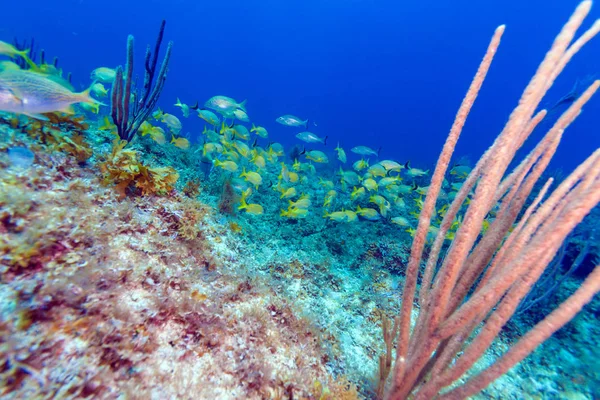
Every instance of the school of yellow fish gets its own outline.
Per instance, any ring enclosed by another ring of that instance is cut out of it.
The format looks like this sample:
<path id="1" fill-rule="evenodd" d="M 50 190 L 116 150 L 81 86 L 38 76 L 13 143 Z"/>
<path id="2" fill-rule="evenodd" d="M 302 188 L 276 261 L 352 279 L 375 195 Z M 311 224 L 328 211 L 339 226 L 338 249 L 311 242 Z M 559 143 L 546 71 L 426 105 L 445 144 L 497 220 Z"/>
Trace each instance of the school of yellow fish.
<path id="1" fill-rule="evenodd" d="M 200 143 L 192 146 L 189 139 L 181 135 L 182 123 L 178 117 L 158 109 L 141 126 L 138 133 L 143 137 L 148 136 L 158 144 L 174 146 L 183 151 L 192 151 L 200 156 L 203 163 L 212 164 L 214 174 L 226 174 L 241 195 L 238 210 L 253 216 L 261 216 L 266 210 L 261 204 L 251 202 L 252 195 L 258 192 L 266 193 L 274 192 L 276 200 L 280 202 L 280 218 L 303 219 L 313 213 L 336 223 L 354 223 L 361 220 L 388 222 L 402 227 L 413 236 L 428 187 L 418 185 L 425 181 L 429 171 L 411 167 L 409 162 L 402 164 L 393 160 L 379 160 L 379 152 L 367 146 L 356 146 L 349 151 L 359 159 L 351 163 L 345 150 L 339 143 L 329 155 L 324 151 L 311 148 L 295 153 L 294 159 L 289 159 L 282 144 L 270 140 L 267 128 L 252 123 L 246 108 L 246 101 L 240 102 L 226 96 L 214 96 L 206 101 L 203 106 L 184 104 L 178 97 L 174 106 L 180 109 L 183 117 L 188 118 L 193 111 L 205 122 Z M 76 104 L 87 112 L 98 114 L 102 104 L 99 99 L 107 98 L 109 90 L 104 85 L 110 85 L 115 80 L 115 70 L 107 67 L 96 68 L 91 74 L 92 83 L 87 91 L 75 93 L 72 86 L 62 79 L 62 71 L 55 70 L 46 64 L 39 66 L 29 60 L 26 53 L 0 40 L 0 54 L 13 58 L 22 57 L 30 67 L 25 71 L 12 61 L 1 61 L 0 66 L 0 110 L 41 118 L 41 112 L 72 110 L 72 104 Z M 455 165 L 444 183 L 436 218 L 430 229 L 433 238 L 451 201 L 472 169 L 467 165 Z M 316 134 L 308 131 L 309 121 L 287 114 L 274 120 L 285 126 L 304 129 L 295 136 L 310 146 L 325 146 L 329 136 L 320 137 Z M 97 129 L 113 131 L 115 127 L 106 115 L 98 122 Z M 447 239 L 452 239 L 461 222 L 458 215 L 447 235 Z M 493 210 L 483 224 L 482 230 L 486 231 L 494 217 Z M 3 81 L 8 86 L 7 95 L 3 97 Z M 37 109 L 27 109 L 24 103 L 37 105 Z M 258 141 L 269 143 L 262 147 Z"/>

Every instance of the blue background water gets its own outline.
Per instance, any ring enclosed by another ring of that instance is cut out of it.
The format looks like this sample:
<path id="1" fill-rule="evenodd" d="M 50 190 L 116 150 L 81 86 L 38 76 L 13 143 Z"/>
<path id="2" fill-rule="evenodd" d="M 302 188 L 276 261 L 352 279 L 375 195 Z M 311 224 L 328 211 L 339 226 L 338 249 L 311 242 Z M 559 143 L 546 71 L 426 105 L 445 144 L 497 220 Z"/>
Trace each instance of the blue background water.
<path id="1" fill-rule="evenodd" d="M 99 66 L 114 66 L 124 63 L 126 38 L 129 33 L 135 34 L 137 68 L 141 65 L 146 44 L 154 44 L 160 20 L 167 19 L 166 38 L 175 42 L 168 81 L 159 104 L 167 111 L 180 115 L 173 105 L 177 96 L 189 104 L 220 94 L 248 100 L 248 111 L 252 120 L 266 127 L 274 139 L 287 143 L 295 143 L 293 136 L 298 130 L 277 125 L 275 118 L 288 112 L 311 120 L 310 130 L 322 136 L 328 135 L 333 146 L 338 140 L 347 148 L 361 144 L 377 148 L 383 145 L 382 156 L 404 161 L 410 158 L 415 166 L 427 167 L 435 161 L 458 107 L 496 26 L 505 23 L 507 28 L 500 50 L 460 141 L 457 154 L 477 159 L 501 129 L 520 94 L 560 28 L 577 5 L 577 0 L 400 1 L 396 0 L 244 0 L 219 1 L 163 0 L 126 1 L 106 0 L 46 1 L 30 0 L 26 2 L 3 2 L 4 17 L 0 32 L 0 41 L 35 37 L 50 56 L 59 56 L 62 68 L 73 72 L 74 82 L 81 87 L 89 85 L 89 72 Z M 600 144 L 599 123 L 600 100 L 596 98 L 587 106 L 586 111 L 569 130 L 553 165 L 570 170 Z M 576 57 L 544 101 L 543 106 L 549 106 L 570 90 L 577 78 L 600 72 L 600 40 L 595 40 Z M 184 130 L 197 134 L 203 123 L 193 114 L 184 124 Z M 600 15 L 597 5 L 585 27 Z"/>

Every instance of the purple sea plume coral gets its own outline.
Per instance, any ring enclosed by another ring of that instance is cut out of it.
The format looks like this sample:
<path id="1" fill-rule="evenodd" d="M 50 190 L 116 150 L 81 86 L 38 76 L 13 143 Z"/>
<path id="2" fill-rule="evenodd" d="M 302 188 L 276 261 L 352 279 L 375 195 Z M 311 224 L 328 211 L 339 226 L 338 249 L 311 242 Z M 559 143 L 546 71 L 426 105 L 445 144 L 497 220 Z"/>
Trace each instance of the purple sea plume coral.
<path id="1" fill-rule="evenodd" d="M 116 68 L 116 75 L 113 87 L 111 101 L 111 113 L 112 119 L 117 128 L 118 134 L 121 139 L 130 142 L 141 125 L 148 117 L 155 107 L 165 83 L 173 42 L 169 42 L 160 69 L 156 76 L 156 68 L 166 22 L 163 20 L 161 25 L 153 53 L 148 45 L 146 52 L 144 65 L 145 73 L 143 88 L 139 94 L 133 79 L 134 55 L 134 37 L 129 35 L 127 43 L 127 59 L 125 69 L 120 66 Z"/>

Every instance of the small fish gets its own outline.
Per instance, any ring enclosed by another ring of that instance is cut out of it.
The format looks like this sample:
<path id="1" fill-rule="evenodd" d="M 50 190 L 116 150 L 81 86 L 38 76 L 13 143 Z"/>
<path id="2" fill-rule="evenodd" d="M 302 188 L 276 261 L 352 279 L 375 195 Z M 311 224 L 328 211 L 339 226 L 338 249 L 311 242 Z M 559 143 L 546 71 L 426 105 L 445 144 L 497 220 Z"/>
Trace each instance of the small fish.
<path id="1" fill-rule="evenodd" d="M 346 163 L 347 159 L 346 153 L 345 152 L 343 148 L 341 148 L 339 142 L 336 148 L 334 150 L 337 152 L 338 156 L 338 160 L 342 162 L 342 163 Z"/>
<path id="2" fill-rule="evenodd" d="M 469 174 L 471 172 L 472 168 L 466 165 L 455 165 L 450 171 L 450 175 L 455 175 L 459 178 L 466 178 Z"/>
<path id="3" fill-rule="evenodd" d="M 310 160 L 317 163 L 328 163 L 328 158 L 325 153 L 322 152 L 317 150 L 313 150 L 311 151 L 305 152 L 305 157 Z"/>
<path id="4" fill-rule="evenodd" d="M 385 167 L 379 163 L 377 163 L 368 168 L 367 172 L 372 176 L 375 177 L 384 177 L 387 175 L 387 171 Z"/>
<path id="5" fill-rule="evenodd" d="M 177 102 L 174 105 L 181 108 L 183 116 L 186 118 L 190 117 L 189 116 L 190 107 L 186 104 L 182 103 L 181 102 L 179 98 L 177 98 Z"/>
<path id="6" fill-rule="evenodd" d="M 162 145 L 166 143 L 166 138 L 164 130 L 160 127 L 153 126 L 145 121 L 140 128 L 141 136 L 149 135 L 156 143 Z M 189 141 L 188 146 L 189 148 Z"/>
<path id="7" fill-rule="evenodd" d="M 359 184 L 360 182 L 359 176 L 353 171 L 343 171 L 341 167 L 340 169 L 341 181 L 344 182 L 348 183 L 350 185 L 355 186 Z"/>
<path id="8" fill-rule="evenodd" d="M 242 101 L 241 103 L 237 103 L 234 99 L 226 96 L 214 96 L 205 103 L 205 107 L 211 109 L 221 112 L 233 113 L 237 109 L 241 109 L 246 112 L 245 104 L 246 106 L 246 100 Z"/>
<path id="9" fill-rule="evenodd" d="M 250 122 L 250 120 L 247 114 L 244 110 L 240 109 L 237 109 L 233 111 L 233 116 L 234 114 L 235 118 L 243 122 Z"/>
<path id="10" fill-rule="evenodd" d="M 238 170 L 238 165 L 233 161 L 225 161 L 221 162 L 221 161 L 217 159 L 214 161 L 214 165 L 223 169 L 230 172 L 234 172 Z"/>
<path id="11" fill-rule="evenodd" d="M 315 143 L 319 142 L 324 144 L 325 146 L 328 136 L 326 136 L 323 138 L 318 137 L 316 134 L 307 131 L 296 134 L 296 137 L 301 140 L 308 143 Z"/>
<path id="12" fill-rule="evenodd" d="M 357 209 L 356 214 L 357 214 L 366 219 L 372 221 L 376 221 L 380 219 L 381 217 L 377 211 L 377 210 L 368 207 L 364 208 L 357 206 Z"/>
<path id="13" fill-rule="evenodd" d="M 105 116 L 102 121 L 102 122 L 103 123 L 98 125 L 98 130 L 114 131 L 113 130 L 117 127 L 109 120 L 108 116 Z"/>
<path id="14" fill-rule="evenodd" d="M 395 217 L 391 218 L 391 222 L 399 226 L 411 227 L 410 223 L 407 218 L 400 216 Z"/>
<path id="15" fill-rule="evenodd" d="M 330 206 L 337 195 L 337 191 L 333 190 L 329 190 L 324 199 L 323 207 L 326 208 Z"/>
<path id="16" fill-rule="evenodd" d="M 180 130 L 181 132 L 182 126 L 181 121 L 175 116 L 171 114 L 167 113 L 163 113 L 161 117 L 160 118 L 161 122 L 165 123 L 170 130 L 175 134 L 179 134 Z"/>
<path id="17" fill-rule="evenodd" d="M 240 176 L 240 177 L 245 178 L 246 181 L 249 182 L 254 185 L 257 190 L 259 186 L 260 185 L 261 185 L 263 181 L 261 175 L 256 172 L 251 171 L 249 172 L 246 171 L 245 166 Z"/>
<path id="18" fill-rule="evenodd" d="M 279 123 L 286 126 L 297 127 L 301 127 L 307 128 L 308 123 L 308 119 L 303 121 L 299 118 L 295 116 L 291 115 L 283 115 L 285 116 L 278 117 L 275 121 Z"/>
<path id="19" fill-rule="evenodd" d="M 298 219 L 305 218 L 308 214 L 308 210 L 303 208 L 293 208 L 291 209 L 285 210 L 281 210 L 280 212 L 280 216 L 282 217 L 286 217 L 292 219 Z"/>
<path id="20" fill-rule="evenodd" d="M 59 111 L 74 114 L 71 104 L 84 103 L 94 105 L 101 104 L 90 96 L 89 89 L 79 93 L 74 93 L 63 86 L 49 79 L 45 75 L 25 70 L 15 71 L 11 70 L 0 72 L 0 110 L 27 115 L 39 119 L 48 119 L 40 114 Z"/>
<path id="21" fill-rule="evenodd" d="M 406 174 L 411 177 L 417 177 L 427 175 L 429 172 L 429 170 L 424 170 L 413 168 L 410 167 L 410 161 L 407 161 L 406 165 L 405 163 Z"/>
<path id="22" fill-rule="evenodd" d="M 199 117 L 204 120 L 211 125 L 216 126 L 220 123 L 220 120 L 218 116 L 211 111 L 206 109 L 199 109 L 198 111 L 197 109 L 198 115 Z"/>
<path id="23" fill-rule="evenodd" d="M 255 164 L 256 167 L 260 169 L 264 169 L 266 166 L 266 162 L 264 157 L 260 154 L 257 153 L 259 152 L 253 152 L 252 159 L 251 157 L 250 162 Z"/>
<path id="24" fill-rule="evenodd" d="M 353 153 L 365 156 L 371 155 L 376 156 L 380 155 L 379 154 L 380 149 L 376 151 L 366 146 L 357 146 L 351 149 Z"/>
<path id="25" fill-rule="evenodd" d="M 292 200 L 289 200 L 289 205 L 288 209 L 299 208 L 307 209 L 310 208 L 311 204 L 312 204 L 309 196 L 303 193 L 297 201 L 293 202 Z"/>
<path id="26" fill-rule="evenodd" d="M 362 185 L 369 191 L 377 191 L 378 189 L 378 184 L 374 179 L 370 178 L 363 180 Z"/>
<path id="27" fill-rule="evenodd" d="M 295 187 L 292 187 L 285 190 L 283 189 L 281 189 L 281 193 L 282 193 L 280 197 L 282 199 L 288 199 L 293 197 L 297 195 L 297 192 Z"/>
<path id="28" fill-rule="evenodd" d="M 244 140 L 248 140 L 250 137 L 250 133 L 246 127 L 238 124 L 233 126 L 234 135 L 238 138 Z"/>
<path id="29" fill-rule="evenodd" d="M 106 67 L 99 67 L 92 71 L 91 75 L 91 79 L 95 81 L 99 81 L 99 82 L 112 84 L 116 76 L 116 70 Z"/>
<path id="30" fill-rule="evenodd" d="M 250 130 L 250 131 L 263 138 L 267 138 L 268 137 L 268 133 L 266 129 L 265 128 L 260 126 L 256 126 L 253 124 L 251 129 Z"/>
<path id="31" fill-rule="evenodd" d="M 325 180 L 320 177 L 319 180 L 319 186 L 321 186 L 326 189 L 332 190 L 334 187 L 335 186 L 333 182 L 329 180 Z"/>
<path id="32" fill-rule="evenodd" d="M 404 166 L 392 160 L 384 160 L 377 163 L 380 165 L 385 168 L 386 171 L 395 171 L 399 172 Z"/>
<path id="33" fill-rule="evenodd" d="M 369 162 L 366 160 L 362 159 L 357 161 L 353 164 L 353 169 L 357 171 L 360 171 L 364 169 L 369 167 Z"/>
<path id="34" fill-rule="evenodd" d="M 245 210 L 246 213 L 255 216 L 262 215 L 264 211 L 263 207 L 259 204 L 253 203 L 248 204 L 246 201 L 247 197 L 251 194 L 252 190 L 250 188 L 244 192 L 241 197 L 240 202 L 241 203 L 238 207 L 239 210 Z"/>
<path id="35" fill-rule="evenodd" d="M 19 57 L 28 58 L 29 50 L 30 49 L 24 50 L 19 50 L 12 45 L 8 43 L 1 41 L 0 42 L 0 55 L 4 55 L 12 58 Z"/>
<path id="36" fill-rule="evenodd" d="M 353 190 L 350 196 L 351 200 L 354 200 L 362 198 L 365 194 L 365 187 L 358 187 L 354 186 Z"/>
<path id="37" fill-rule="evenodd" d="M 181 149 L 188 149 L 190 145 L 190 143 L 188 139 L 180 137 L 181 138 L 176 138 L 173 135 L 170 143 Z"/>
<path id="38" fill-rule="evenodd" d="M 95 95 L 99 97 L 105 97 L 108 95 L 108 91 L 104 86 L 103 84 L 98 82 L 99 83 L 94 83 L 90 88 L 90 92 Z"/>
<path id="39" fill-rule="evenodd" d="M 324 218 L 328 218 L 336 222 L 347 222 L 348 220 L 348 216 L 345 211 L 337 211 L 330 213 L 326 213 L 324 214 Z"/>

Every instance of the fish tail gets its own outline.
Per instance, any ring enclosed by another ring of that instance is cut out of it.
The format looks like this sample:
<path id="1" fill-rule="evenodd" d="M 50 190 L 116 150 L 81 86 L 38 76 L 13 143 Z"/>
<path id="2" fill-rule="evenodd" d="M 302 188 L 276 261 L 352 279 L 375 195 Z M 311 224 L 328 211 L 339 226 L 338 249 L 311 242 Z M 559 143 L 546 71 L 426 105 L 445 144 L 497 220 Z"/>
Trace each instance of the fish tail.
<path id="1" fill-rule="evenodd" d="M 95 99 L 91 96 L 91 91 L 92 85 L 85 90 L 81 92 L 76 94 L 76 96 L 78 100 L 77 102 L 86 103 L 91 105 L 100 106 L 105 106 L 107 105 Z"/>
<path id="2" fill-rule="evenodd" d="M 245 109 L 247 100 L 248 99 L 244 100 L 240 103 L 238 105 L 239 108 L 246 112 L 246 107 Z"/>
<path id="3" fill-rule="evenodd" d="M 304 121 L 304 125 L 306 129 L 308 129 L 309 119 L 308 119 Z"/>
<path id="4" fill-rule="evenodd" d="M 323 143 L 325 145 L 326 145 L 328 136 L 325 136 Z"/>

